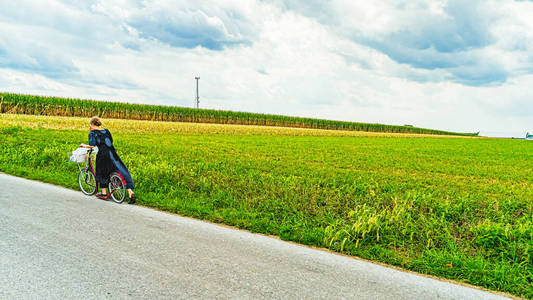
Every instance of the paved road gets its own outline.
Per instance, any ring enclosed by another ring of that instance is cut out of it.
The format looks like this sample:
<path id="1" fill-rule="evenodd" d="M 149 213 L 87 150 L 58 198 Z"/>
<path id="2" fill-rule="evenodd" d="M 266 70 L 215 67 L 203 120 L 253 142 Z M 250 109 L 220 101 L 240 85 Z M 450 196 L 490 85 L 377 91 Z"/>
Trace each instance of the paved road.
<path id="1" fill-rule="evenodd" d="M 497 295 L 388 268 L 378 265 L 253 234 L 161 212 L 138 206 L 116 204 L 84 196 L 80 193 L 54 186 L 0 174 L 0 299 L 91 299 L 138 298 L 148 299 L 207 298 L 236 298 L 240 299 L 261 298 L 291 299 L 300 298 L 414 299 L 503 299 Z"/>

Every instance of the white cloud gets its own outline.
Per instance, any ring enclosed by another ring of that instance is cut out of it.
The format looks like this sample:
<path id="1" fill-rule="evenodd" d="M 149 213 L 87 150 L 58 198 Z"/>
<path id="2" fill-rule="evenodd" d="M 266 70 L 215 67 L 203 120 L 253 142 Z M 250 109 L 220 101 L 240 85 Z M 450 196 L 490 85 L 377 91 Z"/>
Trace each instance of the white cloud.
<path id="1" fill-rule="evenodd" d="M 532 23 L 528 17 L 533 11 L 532 2 L 484 2 L 479 7 L 475 2 L 411 1 L 401 4 L 390 1 L 355 2 L 351 1 L 202 1 L 198 2 L 152 1 L 51 1 L 44 4 L 38 1 L 8 2 L 0 3 L 0 90 L 28 93 L 171 105 L 193 106 L 195 76 L 200 75 L 201 107 L 394 124 L 404 124 L 450 130 L 518 133 L 532 127 L 531 95 L 533 88 Z"/>
<path id="2" fill-rule="evenodd" d="M 309 4 L 298 1 L 286 0 L 281 2 L 285 8 L 294 10 L 319 21 L 340 37 L 351 39 L 356 43 L 369 46 L 385 54 L 398 63 L 407 65 L 418 70 L 434 70 L 442 75 L 436 77 L 434 73 L 423 73 L 417 72 L 409 79 L 422 81 L 449 80 L 471 86 L 502 84 L 510 77 L 523 74 L 522 70 L 532 68 L 530 56 L 533 48 L 525 43 L 531 36 L 530 16 L 533 12 L 532 3 L 505 1 L 460 1 L 456 0 L 440 1 L 378 1 L 366 2 L 339 0 L 333 0 L 330 5 L 324 5 L 318 10 L 309 9 Z M 523 47 L 510 46 L 516 42 Z M 429 77 L 420 76 L 425 74 Z"/>
<path id="3" fill-rule="evenodd" d="M 247 43 L 257 34 L 254 21 L 250 18 L 254 15 L 254 8 L 259 6 L 253 2 L 221 1 L 216 4 L 205 2 L 179 2 L 164 0 L 157 0 L 149 2 L 116 2 L 102 1 L 92 6 L 93 11 L 98 12 L 111 18 L 120 20 L 129 28 L 141 37 L 151 39 L 177 47 L 193 48 L 199 46 L 220 51 L 225 46 Z"/>

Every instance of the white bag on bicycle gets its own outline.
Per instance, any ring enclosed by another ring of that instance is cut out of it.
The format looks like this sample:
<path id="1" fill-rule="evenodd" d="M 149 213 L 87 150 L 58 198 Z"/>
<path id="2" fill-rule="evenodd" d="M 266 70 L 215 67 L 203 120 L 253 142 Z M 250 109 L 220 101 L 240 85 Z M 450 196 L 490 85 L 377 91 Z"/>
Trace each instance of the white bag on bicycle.
<path id="1" fill-rule="evenodd" d="M 86 161 L 87 161 L 87 155 L 89 151 L 89 149 L 87 148 L 82 148 L 80 147 L 73 151 L 71 156 L 70 159 L 71 162 L 82 163 Z"/>

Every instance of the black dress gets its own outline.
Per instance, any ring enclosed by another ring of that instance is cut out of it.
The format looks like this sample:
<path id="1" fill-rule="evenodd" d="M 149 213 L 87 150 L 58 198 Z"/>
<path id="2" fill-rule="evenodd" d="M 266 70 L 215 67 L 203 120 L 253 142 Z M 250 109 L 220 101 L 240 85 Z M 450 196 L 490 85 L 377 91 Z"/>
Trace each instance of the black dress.
<path id="1" fill-rule="evenodd" d="M 89 145 L 98 147 L 98 152 L 96 158 L 96 165 L 95 174 L 100 188 L 104 188 L 108 187 L 110 174 L 113 172 L 119 172 L 124 178 L 126 182 L 126 188 L 133 189 L 134 185 L 129 171 L 118 155 L 113 145 L 113 140 L 110 132 L 106 129 L 102 130 L 91 130 L 89 134 Z"/>

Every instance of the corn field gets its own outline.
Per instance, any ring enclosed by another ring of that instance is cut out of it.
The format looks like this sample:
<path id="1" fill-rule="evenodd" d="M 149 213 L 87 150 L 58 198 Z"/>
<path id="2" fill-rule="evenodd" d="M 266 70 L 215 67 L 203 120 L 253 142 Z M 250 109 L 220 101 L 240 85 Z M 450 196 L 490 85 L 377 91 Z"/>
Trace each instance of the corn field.
<path id="1" fill-rule="evenodd" d="M 378 132 L 428 134 L 475 136 L 477 133 L 459 133 L 405 126 L 338 121 L 277 115 L 217 110 L 187 108 L 183 107 L 146 105 L 117 102 L 98 101 L 29 95 L 9 93 L 0 93 L 0 113 L 79 117 L 99 116 L 105 118 L 181 122 L 211 123 L 226 124 L 274 126 L 321 129 Z"/>

